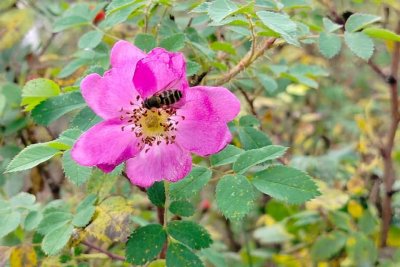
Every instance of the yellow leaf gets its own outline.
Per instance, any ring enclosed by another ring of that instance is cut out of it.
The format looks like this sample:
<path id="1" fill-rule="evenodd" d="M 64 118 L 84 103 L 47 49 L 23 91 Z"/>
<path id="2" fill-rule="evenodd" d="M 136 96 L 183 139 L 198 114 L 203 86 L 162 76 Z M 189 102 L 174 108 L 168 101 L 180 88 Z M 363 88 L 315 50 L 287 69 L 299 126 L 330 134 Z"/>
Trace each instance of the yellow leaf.
<path id="1" fill-rule="evenodd" d="M 348 203 L 347 208 L 348 211 L 351 216 L 355 218 L 360 218 L 363 214 L 363 208 L 358 202 L 354 200 L 350 200 Z"/>
<path id="2" fill-rule="evenodd" d="M 10 266 L 13 267 L 33 267 L 37 266 L 37 257 L 33 247 L 32 247 L 28 245 L 24 245 L 16 247 L 15 247 L 11 253 L 10 258 Z"/>
<path id="3" fill-rule="evenodd" d="M 14 248 L 13 247 L 1 246 L 0 247 L 0 266 L 5 266 L 9 258 L 11 253 Z"/>
<path id="4" fill-rule="evenodd" d="M 339 209 L 344 206 L 347 201 L 348 201 L 349 197 L 348 195 L 340 190 L 333 188 L 329 187 L 325 182 L 319 181 L 317 183 L 320 191 L 322 195 L 306 203 L 306 208 L 310 210 L 318 210 L 322 208 L 322 209 L 329 210 L 335 210 Z"/>
<path id="5" fill-rule="evenodd" d="M 0 16 L 0 51 L 7 49 L 13 46 L 21 40 L 24 36 L 27 31 L 31 28 L 33 21 L 33 15 L 31 11 L 27 9 L 13 9 L 6 12 Z"/>
<path id="6" fill-rule="evenodd" d="M 260 216 L 256 223 L 257 226 L 270 226 L 276 223 L 276 222 L 273 217 L 267 214 L 263 214 L 265 215 Z"/>
<path id="7" fill-rule="evenodd" d="M 91 224 L 85 228 L 87 234 L 105 242 L 125 242 L 132 229 L 131 228 L 130 217 L 133 213 L 132 203 L 129 203 L 125 198 L 118 196 L 114 196 L 106 199 L 97 206 L 96 207 L 94 218 Z"/>
<path id="8" fill-rule="evenodd" d="M 279 254 L 277 254 L 273 256 L 273 260 L 278 266 L 293 267 L 302 267 L 302 265 L 299 261 L 298 259 L 291 255 Z"/>
<path id="9" fill-rule="evenodd" d="M 387 245 L 393 247 L 400 247 L 400 228 L 396 227 L 391 227 L 389 231 L 388 236 Z"/>
<path id="10" fill-rule="evenodd" d="M 166 261 L 163 259 L 158 259 L 160 260 L 156 260 L 152 262 L 147 266 L 149 267 L 165 267 L 166 265 Z"/>
<path id="11" fill-rule="evenodd" d="M 310 87 L 307 86 L 302 84 L 289 84 L 291 85 L 287 86 L 286 90 L 289 94 L 294 95 L 300 96 L 304 96 L 310 88 Z"/>
<path id="12" fill-rule="evenodd" d="M 363 181 L 360 177 L 354 176 L 347 182 L 347 188 L 349 192 L 353 195 L 360 195 L 364 193 L 365 191 L 365 186 L 364 179 Z"/>

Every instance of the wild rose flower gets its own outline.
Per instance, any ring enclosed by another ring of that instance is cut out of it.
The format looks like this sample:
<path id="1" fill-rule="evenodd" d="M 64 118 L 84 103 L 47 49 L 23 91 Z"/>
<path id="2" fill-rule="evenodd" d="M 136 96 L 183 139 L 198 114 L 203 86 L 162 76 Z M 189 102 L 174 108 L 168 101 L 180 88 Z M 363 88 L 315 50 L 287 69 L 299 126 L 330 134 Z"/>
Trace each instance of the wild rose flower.
<path id="1" fill-rule="evenodd" d="M 111 53 L 111 68 L 103 76 L 93 73 L 84 78 L 81 83 L 82 94 L 89 107 L 104 120 L 91 128 L 80 136 L 72 150 L 72 158 L 82 166 L 96 166 L 105 172 L 109 172 L 126 160 L 126 172 L 132 183 L 144 187 L 149 187 L 156 181 L 166 180 L 174 182 L 180 180 L 190 172 L 192 165 L 191 152 L 204 157 L 219 152 L 231 141 L 231 135 L 227 125 L 239 112 L 240 102 L 227 88 L 200 86 L 189 88 L 186 76 L 186 64 L 182 53 L 172 53 L 157 47 L 147 54 L 128 42 L 119 40 L 113 47 Z M 175 103 L 158 107 L 146 108 L 143 101 L 168 90 L 180 91 L 183 96 Z"/>

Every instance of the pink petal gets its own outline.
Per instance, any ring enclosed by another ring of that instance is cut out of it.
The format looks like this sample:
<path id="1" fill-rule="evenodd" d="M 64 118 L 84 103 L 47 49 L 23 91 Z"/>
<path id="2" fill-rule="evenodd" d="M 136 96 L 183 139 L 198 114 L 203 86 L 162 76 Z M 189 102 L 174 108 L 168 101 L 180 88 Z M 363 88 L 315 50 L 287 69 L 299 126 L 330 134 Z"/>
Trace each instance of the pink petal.
<path id="1" fill-rule="evenodd" d="M 74 145 L 72 149 L 71 155 L 74 160 L 81 165 L 86 166 L 97 166 L 107 172 L 112 171 L 117 165 L 134 156 L 139 152 L 137 145 L 137 140 L 134 134 L 129 131 L 122 131 L 121 128 L 124 124 L 118 119 L 100 122 L 81 135 Z"/>
<path id="2" fill-rule="evenodd" d="M 181 53 L 171 53 L 162 48 L 155 48 L 144 58 L 137 63 L 136 69 L 133 78 L 133 82 L 136 89 L 143 99 L 147 98 L 159 92 L 170 89 L 181 90 L 185 95 L 185 91 L 188 86 L 188 83 L 186 79 L 186 65 L 184 57 Z"/>
<path id="3" fill-rule="evenodd" d="M 180 145 L 185 149 L 197 154 L 201 156 L 207 156 L 218 152 L 223 149 L 226 145 L 230 143 L 232 137 L 226 124 L 222 122 L 216 121 L 203 121 L 189 120 L 185 120 L 180 122 L 178 126 L 176 138 L 176 143 Z"/>
<path id="4" fill-rule="evenodd" d="M 146 154 L 144 149 L 135 157 L 130 159 L 126 162 L 126 171 L 129 178 L 133 184 L 144 187 L 150 187 L 154 182 L 164 180 L 175 182 L 185 177 L 190 172 L 192 165 L 192 160 L 189 152 L 185 151 L 179 146 L 175 144 L 168 144 L 163 143 L 158 146 L 154 146 L 150 148 Z"/>
<path id="5" fill-rule="evenodd" d="M 207 87 L 199 86 L 188 89 L 186 95 L 186 104 L 180 109 L 178 109 L 177 114 L 186 118 L 180 121 L 177 130 L 176 142 L 184 148 L 201 156 L 205 156 L 219 152 L 231 141 L 232 137 L 227 126 L 227 122 L 233 119 L 240 112 L 240 101 L 228 90 L 221 87 Z"/>
<path id="6" fill-rule="evenodd" d="M 133 74 L 133 72 L 137 62 L 146 56 L 146 54 L 141 50 L 129 42 L 125 41 L 118 41 L 113 47 L 111 51 L 110 61 L 112 67 L 124 68 L 129 67 Z"/>
<path id="7" fill-rule="evenodd" d="M 221 120 L 227 122 L 233 120 L 238 114 L 240 110 L 240 102 L 238 98 L 231 92 L 227 89 L 223 87 L 196 86 L 191 88 L 187 90 L 186 95 L 186 105 L 182 107 L 182 110 L 192 110 L 188 113 L 199 119 L 203 118 L 207 120 L 207 117 L 217 117 Z"/>
<path id="8" fill-rule="evenodd" d="M 121 108 L 127 109 L 130 108 L 130 102 L 135 100 L 137 95 L 131 81 L 133 74 L 129 72 L 129 69 L 119 68 L 113 68 L 106 72 L 103 77 L 95 73 L 89 75 L 84 78 L 81 83 L 81 91 L 84 98 L 88 105 L 96 114 L 104 119 L 110 119 L 119 117 L 121 114 Z"/>

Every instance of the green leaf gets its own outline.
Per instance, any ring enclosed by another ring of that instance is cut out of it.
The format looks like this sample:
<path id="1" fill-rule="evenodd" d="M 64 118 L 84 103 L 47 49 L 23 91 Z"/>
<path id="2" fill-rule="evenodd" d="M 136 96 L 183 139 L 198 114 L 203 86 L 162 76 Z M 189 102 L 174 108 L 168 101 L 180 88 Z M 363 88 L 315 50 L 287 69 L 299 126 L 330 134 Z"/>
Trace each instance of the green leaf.
<path id="1" fill-rule="evenodd" d="M 45 235 L 61 226 L 65 225 L 70 223 L 73 218 L 72 214 L 68 212 L 56 209 L 53 209 L 47 213 L 44 214 L 44 218 L 43 219 L 40 223 L 37 229 L 38 232 Z"/>
<path id="2" fill-rule="evenodd" d="M 311 255 L 314 261 L 317 261 L 328 260 L 337 253 L 344 248 L 347 238 L 345 234 L 339 231 L 336 231 L 329 234 L 321 236 L 314 242 L 311 248 Z"/>
<path id="3" fill-rule="evenodd" d="M 368 25 L 381 20 L 381 18 L 377 16 L 368 14 L 355 13 L 350 16 L 347 20 L 345 26 L 346 31 L 349 32 L 355 32 L 363 28 Z"/>
<path id="4" fill-rule="evenodd" d="M 85 227 L 90 221 L 94 214 L 96 207 L 94 206 L 87 206 L 76 213 L 73 218 L 72 223 L 75 227 Z"/>
<path id="5" fill-rule="evenodd" d="M 182 49 L 184 47 L 185 43 L 185 35 L 181 33 L 179 33 L 174 35 L 173 35 L 166 38 L 162 40 L 161 41 L 159 45 L 159 46 L 164 48 L 170 51 L 178 51 Z"/>
<path id="6" fill-rule="evenodd" d="M 213 155 L 210 157 L 211 165 L 214 166 L 219 166 L 229 164 L 235 162 L 239 155 L 245 151 L 232 145 L 228 145 L 225 149 L 218 153 Z"/>
<path id="7" fill-rule="evenodd" d="M 322 32 L 319 37 L 319 49 L 322 55 L 328 59 L 332 58 L 340 52 L 342 44 L 341 41 L 340 37 L 334 34 Z"/>
<path id="8" fill-rule="evenodd" d="M 220 209 L 224 216 L 231 220 L 240 220 L 249 212 L 252 207 L 254 203 L 255 196 L 254 191 L 252 186 L 245 176 L 241 175 L 227 175 L 222 178 L 218 183 L 216 189 L 216 199 L 219 210 Z"/>
<path id="9" fill-rule="evenodd" d="M 34 195 L 24 192 L 21 192 L 11 198 L 10 201 L 11 206 L 15 209 L 23 208 L 27 209 L 31 209 L 33 206 L 35 202 L 36 198 Z"/>
<path id="10" fill-rule="evenodd" d="M 256 75 L 260 82 L 264 88 L 268 93 L 273 93 L 278 89 L 278 85 L 276 81 L 276 80 L 269 76 L 263 73 L 257 73 Z"/>
<path id="11" fill-rule="evenodd" d="M 245 150 L 260 148 L 266 146 L 271 145 L 272 143 L 270 139 L 262 132 L 252 127 L 238 127 L 238 131 L 239 137 L 243 145 Z"/>
<path id="12" fill-rule="evenodd" d="M 83 133 L 81 130 L 77 129 L 73 128 L 75 129 L 68 129 L 61 133 L 58 139 L 55 140 L 55 141 L 63 144 L 69 147 L 68 148 L 68 149 L 71 148 L 80 135 Z M 49 144 L 52 142 L 48 143 Z"/>
<path id="13" fill-rule="evenodd" d="M 177 215 L 179 216 L 188 217 L 193 215 L 195 211 L 195 209 L 193 205 L 189 202 L 184 200 L 178 200 L 171 203 L 170 204 L 169 209 L 172 213 Z"/>
<path id="14" fill-rule="evenodd" d="M 331 212 L 330 212 L 328 217 L 329 219 L 332 223 L 334 225 L 339 229 L 350 232 L 353 231 L 352 220 L 352 219 L 349 214 L 342 211 L 333 211 Z"/>
<path id="15" fill-rule="evenodd" d="M 195 167 L 185 178 L 180 181 L 175 183 L 171 183 L 169 186 L 170 197 L 175 200 L 180 199 L 189 199 L 196 195 L 208 182 L 211 179 L 212 173 L 208 168 L 202 167 Z"/>
<path id="16" fill-rule="evenodd" d="M 54 255 L 61 251 L 62 248 L 66 245 L 70 238 L 72 234 L 73 230 L 73 226 L 70 224 L 64 224 L 54 229 L 45 235 L 42 242 L 41 247 L 46 254 L 49 255 Z"/>
<path id="17" fill-rule="evenodd" d="M 359 219 L 358 224 L 360 230 L 364 233 L 368 235 L 372 234 L 376 231 L 377 231 L 378 222 L 376 218 L 372 215 L 371 211 L 367 210 L 364 210 L 362 217 Z"/>
<path id="18" fill-rule="evenodd" d="M 2 238 L 13 231 L 19 226 L 21 219 L 21 215 L 20 213 L 16 211 L 13 211 L 9 213 L 0 213 L 0 226 L 1 224 L 0 231 L 0 239 Z"/>
<path id="19" fill-rule="evenodd" d="M 260 11 L 256 12 L 257 16 L 261 19 L 262 23 L 269 28 L 277 33 L 279 33 L 282 38 L 288 43 L 297 46 L 301 46 L 297 38 L 297 24 L 293 21 L 290 18 L 287 14 L 283 14 L 269 11 Z"/>
<path id="20" fill-rule="evenodd" d="M 71 129 L 72 128 L 77 128 L 81 130 L 81 131 L 85 131 L 87 130 L 96 124 L 102 121 L 102 119 L 95 114 L 89 107 L 84 107 L 72 120 L 70 124 Z"/>
<path id="21" fill-rule="evenodd" d="M 100 44 L 104 35 L 102 32 L 95 30 L 87 32 L 85 34 L 81 36 L 78 42 L 78 47 L 81 49 L 89 48 L 90 49 L 94 48 L 98 45 Z"/>
<path id="22" fill-rule="evenodd" d="M 59 150 L 56 149 L 43 144 L 35 144 L 27 147 L 22 150 L 10 163 L 6 168 L 6 172 L 12 172 L 21 171 L 33 168 L 39 164 L 48 160 L 54 156 L 60 153 Z"/>
<path id="23" fill-rule="evenodd" d="M 43 218 L 43 214 L 37 211 L 32 211 L 30 212 L 29 212 L 25 219 L 24 224 L 24 229 L 27 231 L 31 231 L 35 229 Z"/>
<path id="24" fill-rule="evenodd" d="M 54 22 L 53 28 L 53 32 L 58 32 L 75 27 L 89 24 L 89 18 L 85 18 L 80 16 L 69 16 L 65 17 L 62 17 L 58 19 Z"/>
<path id="25" fill-rule="evenodd" d="M 90 177 L 92 173 L 92 168 L 90 167 L 82 166 L 76 163 L 71 157 L 71 151 L 69 150 L 64 152 L 62 159 L 62 166 L 65 174 L 69 179 L 72 182 L 77 186 L 79 186 L 87 182 Z"/>
<path id="26" fill-rule="evenodd" d="M 400 35 L 397 34 L 389 30 L 380 28 L 375 28 L 371 27 L 363 30 L 363 34 L 364 33 L 370 37 L 380 39 L 393 41 L 400 42 Z"/>
<path id="27" fill-rule="evenodd" d="M 271 196 L 273 198 L 293 204 L 300 204 L 313 198 L 320 195 L 318 188 L 310 176 L 299 170 L 286 166 L 276 165 L 268 168 L 255 174 L 252 180 L 253 185 L 260 191 Z"/>
<path id="28" fill-rule="evenodd" d="M 221 22 L 223 19 L 236 12 L 238 9 L 237 5 L 233 2 L 229 0 L 215 0 L 209 5 L 208 10 L 208 14 L 211 19 L 215 22 Z"/>
<path id="29" fill-rule="evenodd" d="M 58 74 L 57 77 L 60 78 L 65 78 L 71 75 L 81 67 L 88 64 L 91 60 L 92 59 L 84 58 L 77 58 L 71 61 L 64 67 L 62 69 Z"/>
<path id="30" fill-rule="evenodd" d="M 189 249 L 185 246 L 179 243 L 173 242 L 175 243 L 170 243 L 168 246 L 166 257 L 166 265 L 169 267 L 200 267 L 204 266 L 202 262 L 196 254 L 195 254 Z"/>
<path id="31" fill-rule="evenodd" d="M 188 60 L 186 66 L 186 74 L 187 76 L 191 76 L 195 74 L 200 70 L 201 66 L 196 62 Z"/>
<path id="32" fill-rule="evenodd" d="M 275 145 L 271 145 L 258 149 L 249 150 L 241 154 L 237 159 L 233 166 L 233 170 L 238 173 L 243 173 L 247 171 L 251 167 L 269 160 L 273 160 L 278 158 L 282 156 L 286 151 L 288 147 L 279 146 Z"/>
<path id="33" fill-rule="evenodd" d="M 323 18 L 323 22 L 324 28 L 326 32 L 331 33 L 341 28 L 342 28 L 342 25 L 338 24 L 337 24 L 333 22 L 328 18 Z"/>
<path id="34" fill-rule="evenodd" d="M 232 55 L 236 55 L 236 50 L 232 44 L 227 42 L 213 42 L 210 46 L 210 48 L 216 51 L 222 51 Z"/>
<path id="35" fill-rule="evenodd" d="M 165 193 L 164 182 L 160 181 L 162 182 L 156 182 L 147 190 L 147 194 L 151 202 L 155 205 L 159 207 L 163 207 L 165 203 L 166 198 Z"/>
<path id="36" fill-rule="evenodd" d="M 22 90 L 22 100 L 21 105 L 25 107 L 24 111 L 30 111 L 36 106 L 43 101 L 51 97 L 56 96 L 60 94 L 60 88 L 56 83 L 51 80 L 46 79 L 42 78 L 39 78 L 28 81 L 25 85 Z"/>
<path id="37" fill-rule="evenodd" d="M 166 234 L 162 226 L 158 224 L 151 224 L 139 228 L 134 231 L 129 238 L 126 244 L 126 261 L 130 263 L 138 265 L 142 265 L 154 259 L 161 251 L 166 240 Z"/>
<path id="38" fill-rule="evenodd" d="M 354 54 L 363 59 L 367 61 L 368 61 L 371 56 L 372 56 L 374 49 L 374 44 L 372 40 L 365 34 L 361 32 L 357 32 L 353 33 L 345 32 L 344 37 L 345 37 L 345 41 L 347 45 Z"/>
<path id="39" fill-rule="evenodd" d="M 35 121 L 39 124 L 48 125 L 65 114 L 76 109 L 83 108 L 86 104 L 80 92 L 78 91 L 73 92 L 57 96 L 49 99 L 43 102 L 37 106 L 32 110 L 32 116 Z"/>
<path id="40" fill-rule="evenodd" d="M 154 36 L 150 34 L 148 34 L 140 33 L 136 35 L 134 44 L 143 51 L 148 52 L 154 48 L 156 47 L 156 40 Z"/>
<path id="41" fill-rule="evenodd" d="M 208 248 L 212 244 L 212 240 L 208 232 L 203 227 L 198 224 L 194 222 L 188 221 L 170 221 L 167 226 L 167 233 L 175 239 L 193 249 L 198 249 Z"/>

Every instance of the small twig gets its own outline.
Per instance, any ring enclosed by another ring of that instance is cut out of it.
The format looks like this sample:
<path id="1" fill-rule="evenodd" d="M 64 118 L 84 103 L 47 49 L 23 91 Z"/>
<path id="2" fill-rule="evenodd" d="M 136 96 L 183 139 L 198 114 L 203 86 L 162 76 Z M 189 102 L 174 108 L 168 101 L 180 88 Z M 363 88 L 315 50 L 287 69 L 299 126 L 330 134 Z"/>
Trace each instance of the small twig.
<path id="1" fill-rule="evenodd" d="M 110 252 L 102 248 L 91 243 L 87 241 L 82 241 L 81 243 L 92 249 L 96 250 L 106 255 L 111 259 L 116 260 L 125 261 L 125 259 L 124 257 Z"/>
<path id="2" fill-rule="evenodd" d="M 257 113 L 254 106 L 254 99 L 250 99 L 250 98 L 246 91 L 245 91 L 240 87 L 238 86 L 237 88 L 241 93 L 244 97 L 250 108 L 252 114 L 256 117 L 257 117 Z"/>
<path id="3" fill-rule="evenodd" d="M 242 58 L 237 65 L 230 70 L 213 84 L 217 86 L 222 85 L 228 82 L 234 77 L 250 65 L 258 58 L 262 55 L 263 55 L 265 51 L 271 48 L 274 43 L 277 39 L 278 38 L 269 38 L 258 48 L 256 48 L 254 52 L 252 49 Z"/>

